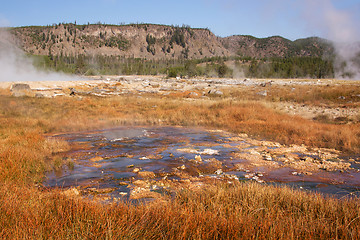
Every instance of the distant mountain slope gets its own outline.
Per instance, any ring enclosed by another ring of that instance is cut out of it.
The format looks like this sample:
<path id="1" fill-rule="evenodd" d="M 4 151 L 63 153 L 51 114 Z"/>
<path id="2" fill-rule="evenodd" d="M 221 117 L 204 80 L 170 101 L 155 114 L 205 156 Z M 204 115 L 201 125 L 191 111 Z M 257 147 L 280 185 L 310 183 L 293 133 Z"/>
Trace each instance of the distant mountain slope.
<path id="1" fill-rule="evenodd" d="M 197 59 L 206 57 L 225 56 L 242 56 L 259 58 L 268 57 L 309 56 L 319 56 L 332 54 L 333 49 L 330 43 L 322 39 L 316 38 L 309 38 L 293 41 L 277 36 L 265 38 L 257 38 L 250 36 L 236 35 L 223 38 L 217 37 L 207 29 L 196 29 L 188 27 L 178 27 L 162 25 L 146 24 L 113 25 L 95 24 L 85 25 L 63 24 L 49 26 L 33 26 L 12 28 L 11 32 L 18 43 L 26 52 L 37 55 L 60 55 L 75 56 L 80 54 L 89 55 L 100 55 L 155 59 L 176 59 L 180 58 Z"/>
<path id="2" fill-rule="evenodd" d="M 295 41 L 292 41 L 279 36 L 275 36 L 266 38 L 256 38 L 252 36 L 236 35 L 221 39 L 223 46 L 229 51 L 234 54 L 241 56 L 249 56 L 258 58 L 271 57 L 283 57 L 306 56 L 313 56 L 320 57 L 324 55 L 329 55 L 333 53 L 333 49 L 332 44 L 324 39 L 317 38 L 315 37 L 303 39 L 299 39 Z"/>

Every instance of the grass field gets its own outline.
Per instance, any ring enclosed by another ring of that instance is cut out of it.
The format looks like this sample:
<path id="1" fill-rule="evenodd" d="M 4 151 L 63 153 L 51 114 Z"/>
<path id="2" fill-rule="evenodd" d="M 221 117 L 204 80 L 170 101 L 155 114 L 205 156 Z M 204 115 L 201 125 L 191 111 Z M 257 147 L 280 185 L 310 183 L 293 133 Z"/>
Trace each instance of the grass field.
<path id="1" fill-rule="evenodd" d="M 68 143 L 46 137 L 55 133 L 95 129 L 123 125 L 167 125 L 202 126 L 222 129 L 237 133 L 246 133 L 257 138 L 263 138 L 289 144 L 304 144 L 309 146 L 333 148 L 354 154 L 359 153 L 360 147 L 360 123 L 356 122 L 349 124 L 330 124 L 282 114 L 267 107 L 266 100 L 258 101 L 236 90 L 224 93 L 233 98 L 217 97 L 206 99 L 190 99 L 178 94 L 163 96 L 150 94 L 146 95 L 130 95 L 106 98 L 92 97 L 62 97 L 52 98 L 10 97 L 8 90 L 1 90 L 0 105 L 0 237 L 6 239 L 173 239 L 355 239 L 360 239 L 360 203 L 358 199 L 340 199 L 325 198 L 319 195 L 300 192 L 284 187 L 274 187 L 251 183 L 234 183 L 212 182 L 206 183 L 206 187 L 195 189 L 184 189 L 176 193 L 175 197 L 166 195 L 162 198 L 145 205 L 133 205 L 125 203 L 103 204 L 78 197 L 65 195 L 59 190 L 51 190 L 38 187 L 46 171 L 66 162 L 59 163 L 57 153 L 69 149 Z M 296 95 L 291 96 L 279 90 L 278 99 L 287 97 L 287 101 L 306 101 L 310 104 L 318 104 L 317 100 L 327 104 L 339 104 L 338 94 L 353 96 L 351 88 L 340 93 L 336 93 L 339 89 L 329 90 L 322 95 L 324 99 L 319 98 L 318 88 L 313 91 L 307 89 L 309 97 Z"/>

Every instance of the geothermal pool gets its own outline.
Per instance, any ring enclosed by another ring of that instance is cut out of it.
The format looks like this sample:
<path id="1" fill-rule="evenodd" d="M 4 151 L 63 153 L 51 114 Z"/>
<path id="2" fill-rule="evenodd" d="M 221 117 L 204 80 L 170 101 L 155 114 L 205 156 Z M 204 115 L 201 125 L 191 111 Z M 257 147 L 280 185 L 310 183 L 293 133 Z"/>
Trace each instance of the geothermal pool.
<path id="1" fill-rule="evenodd" d="M 314 191 L 339 197 L 350 196 L 359 196 L 360 182 L 360 158 L 345 159 L 330 151 L 324 150 L 313 151 L 301 146 L 293 146 L 289 147 L 273 142 L 255 140 L 244 134 L 237 135 L 223 131 L 200 128 L 174 127 L 120 127 L 116 128 L 89 132 L 81 132 L 57 135 L 52 137 L 64 139 L 70 143 L 71 150 L 60 155 L 65 159 L 70 159 L 73 163 L 48 173 L 43 184 L 47 187 L 58 187 L 65 188 L 76 187 L 88 195 L 95 194 L 106 194 L 112 198 L 131 198 L 137 182 L 147 182 L 148 191 L 161 192 L 165 190 L 160 181 L 180 181 L 186 179 L 190 181 L 211 178 L 223 179 L 229 182 L 238 181 L 255 181 L 266 184 L 286 184 L 305 191 Z"/>

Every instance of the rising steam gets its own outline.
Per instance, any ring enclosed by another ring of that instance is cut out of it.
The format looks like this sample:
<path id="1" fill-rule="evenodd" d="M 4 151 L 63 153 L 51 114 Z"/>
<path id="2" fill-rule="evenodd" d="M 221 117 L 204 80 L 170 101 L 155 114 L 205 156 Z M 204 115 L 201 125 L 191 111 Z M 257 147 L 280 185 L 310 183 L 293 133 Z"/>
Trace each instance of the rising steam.
<path id="1" fill-rule="evenodd" d="M 55 81 L 78 80 L 73 77 L 58 73 L 53 73 L 40 71 L 35 68 L 31 59 L 25 55 L 25 53 L 19 48 L 18 48 L 14 42 L 14 37 L 4 28 L 0 28 L 0 82 L 12 82 L 35 81 Z"/>
<path id="2" fill-rule="evenodd" d="M 360 28 L 357 13 L 351 9 L 337 9 L 331 0 L 319 0 L 315 1 L 311 0 L 305 0 L 298 4 L 302 6 L 302 18 L 307 21 L 309 30 L 312 31 L 319 32 L 334 43 L 336 57 L 335 62 L 336 78 L 348 78 L 360 80 Z"/>

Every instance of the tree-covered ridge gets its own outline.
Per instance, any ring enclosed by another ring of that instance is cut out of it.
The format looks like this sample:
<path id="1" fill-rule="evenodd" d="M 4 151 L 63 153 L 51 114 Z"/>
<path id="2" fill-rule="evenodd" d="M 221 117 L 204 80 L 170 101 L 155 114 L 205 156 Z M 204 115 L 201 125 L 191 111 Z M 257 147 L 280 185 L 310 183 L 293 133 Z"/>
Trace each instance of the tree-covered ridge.
<path id="1" fill-rule="evenodd" d="M 61 23 L 50 26 L 33 26 L 12 28 L 11 31 L 27 53 L 38 55 L 96 55 L 119 56 L 160 60 L 161 59 L 200 59 L 206 57 L 227 57 L 234 56 L 259 58 L 282 57 L 312 57 L 331 56 L 333 52 L 332 44 L 328 41 L 314 37 L 292 41 L 280 36 L 261 38 L 245 35 L 236 35 L 224 38 L 215 36 L 209 29 L 192 28 L 188 26 L 171 26 L 151 24 L 130 24 L 124 25 L 96 24 L 78 25 L 74 23 Z"/>
<path id="2" fill-rule="evenodd" d="M 191 28 L 188 26 L 172 26 L 149 24 L 109 25 L 105 24 L 90 24 L 86 25 L 66 24 L 60 24 L 43 27 L 35 26 L 12 28 L 11 32 L 24 50 L 28 53 L 35 55 L 52 55 L 54 56 L 63 55 L 67 56 L 72 55 L 95 55 L 118 56 L 138 58 L 165 59 L 180 59 L 178 58 L 190 59 L 219 56 L 232 56 L 218 40 L 218 38 L 207 29 Z"/>
<path id="3" fill-rule="evenodd" d="M 334 77 L 334 49 L 331 42 L 315 37 L 300 39 L 294 41 L 278 36 L 263 38 L 258 38 L 246 35 L 236 35 L 224 38 L 217 37 L 207 29 L 198 29 L 187 26 L 171 26 L 151 24 L 132 24 L 122 25 L 96 24 L 78 25 L 74 23 L 63 23 L 50 26 L 35 26 L 11 28 L 14 38 L 27 53 L 36 59 L 35 63 L 38 67 L 71 73 L 88 75 L 103 74 L 149 74 L 153 75 L 162 74 L 170 77 L 181 76 L 234 77 L 261 77 L 294 78 L 300 77 L 323 78 Z"/>
<path id="4" fill-rule="evenodd" d="M 275 36 L 264 38 L 257 38 L 252 36 L 246 35 L 236 35 L 228 37 L 221 39 L 221 40 L 225 48 L 239 56 L 248 56 L 258 58 L 281 57 L 321 57 L 325 55 L 329 56 L 334 54 L 334 49 L 332 43 L 324 39 L 313 37 L 308 38 L 300 39 L 294 41 L 284 38 L 280 36 Z"/>

